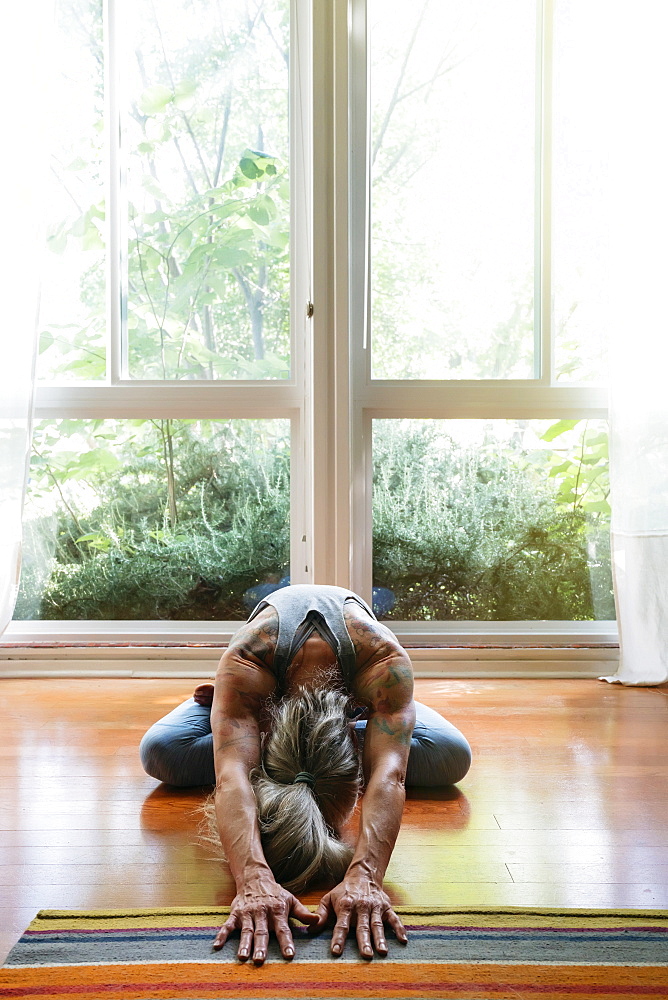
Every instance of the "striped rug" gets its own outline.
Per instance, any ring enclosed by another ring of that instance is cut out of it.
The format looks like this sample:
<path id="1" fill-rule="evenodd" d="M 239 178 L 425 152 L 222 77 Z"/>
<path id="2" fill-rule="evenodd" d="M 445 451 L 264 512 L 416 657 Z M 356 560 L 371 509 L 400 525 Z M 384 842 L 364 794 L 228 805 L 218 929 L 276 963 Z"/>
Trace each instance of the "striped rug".
<path id="1" fill-rule="evenodd" d="M 339 960 L 329 955 L 330 931 L 311 939 L 295 927 L 296 957 L 290 964 L 281 959 L 274 943 L 263 968 L 237 962 L 235 941 L 216 954 L 211 950 L 212 938 L 227 914 L 227 909 L 174 909 L 119 911 L 41 911 L 11 953 L 0 974 L 0 997 L 32 1000 L 168 1000 L 331 998 L 442 1000 L 634 1000 L 641 997 L 668 1000 L 668 911 L 421 907 L 397 909 L 409 931 L 410 941 L 406 947 L 391 939 L 387 958 L 362 961 L 352 940 Z"/>

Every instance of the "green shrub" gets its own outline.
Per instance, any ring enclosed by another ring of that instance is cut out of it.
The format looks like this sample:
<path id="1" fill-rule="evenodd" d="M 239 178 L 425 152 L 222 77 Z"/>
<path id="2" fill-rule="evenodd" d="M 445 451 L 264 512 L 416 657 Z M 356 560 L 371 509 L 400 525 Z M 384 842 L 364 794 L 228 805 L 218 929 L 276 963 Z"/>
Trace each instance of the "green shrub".
<path id="1" fill-rule="evenodd" d="M 60 487 L 68 498 L 68 509 L 59 507 L 52 573 L 42 593 L 39 617 L 50 619 L 231 619 L 247 617 L 242 598 L 244 591 L 257 582 L 281 576 L 286 570 L 289 551 L 289 451 L 271 448 L 238 421 L 224 425 L 206 441 L 197 437 L 188 423 L 162 421 L 148 427 L 117 446 L 122 458 L 114 476 L 92 468 L 85 481 L 95 492 L 95 504 L 86 514 L 76 508 L 76 493 L 66 475 Z M 30 568 L 21 588 L 15 618 L 34 615 L 35 595 L 30 589 Z M 168 422 L 173 457 L 170 477 L 160 452 Z M 176 517 L 170 517 L 170 479 Z M 45 527 L 53 532 L 53 517 Z"/>
<path id="2" fill-rule="evenodd" d="M 441 434 L 428 422 L 405 428 L 387 423 L 374 439 L 373 563 L 375 584 L 392 589 L 397 602 L 387 617 L 397 620 L 518 620 L 615 618 L 610 581 L 607 520 L 602 512 L 588 513 L 581 502 L 558 503 L 557 494 L 562 485 L 543 468 L 519 460 L 516 453 L 501 451 L 496 443 L 481 449 L 466 449 Z M 596 584 L 592 590 L 592 563 Z"/>
<path id="3" fill-rule="evenodd" d="M 62 421 L 37 428 L 31 504 L 55 494 L 62 498 L 56 511 L 29 520 L 17 618 L 231 620 L 247 617 L 243 593 L 258 582 L 275 581 L 289 572 L 289 453 L 286 434 L 273 437 L 263 422 L 127 421 Z M 598 437 L 584 428 L 576 458 L 542 452 L 530 459 L 492 439 L 480 448 L 465 448 L 443 433 L 436 422 L 380 421 L 374 440 L 374 583 L 392 589 L 397 602 L 388 617 L 395 619 L 489 620 L 613 618 L 607 514 L 600 486 L 607 466 Z M 550 427 L 544 440 L 573 429 L 573 423 Z M 62 447 L 68 435 L 74 450 Z"/>

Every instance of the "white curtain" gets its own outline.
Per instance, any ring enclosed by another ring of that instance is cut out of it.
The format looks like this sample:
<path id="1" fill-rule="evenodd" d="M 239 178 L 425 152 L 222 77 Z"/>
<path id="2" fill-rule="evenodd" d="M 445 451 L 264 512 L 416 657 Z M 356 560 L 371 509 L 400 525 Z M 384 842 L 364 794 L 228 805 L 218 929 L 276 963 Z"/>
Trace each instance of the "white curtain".
<path id="1" fill-rule="evenodd" d="M 620 683 L 642 685 L 659 684 L 668 680 L 668 385 L 668 353 L 665 346 L 668 330 L 664 327 L 662 342 L 652 355 L 638 354 L 627 366 L 624 382 L 613 388 L 611 403 L 612 532 L 615 588 L 621 659 L 618 674 L 610 679 Z M 649 287 L 642 287 L 651 300 L 658 298 Z M 666 323 L 660 314 L 656 322 L 656 332 Z"/>
<path id="2" fill-rule="evenodd" d="M 617 73 L 613 83 L 614 141 L 611 145 L 611 203 L 613 242 L 610 294 L 610 323 L 612 342 L 610 431 L 611 435 L 612 527 L 615 590 L 620 637 L 620 666 L 616 676 L 604 679 L 630 685 L 653 685 L 668 681 L 668 145 L 665 123 L 665 106 L 668 93 L 668 63 L 665 57 L 668 17 L 664 4 L 646 2 L 629 7 L 629 14 L 613 42 L 612 54 Z"/>
<path id="3" fill-rule="evenodd" d="M 2 231 L 0 246 L 0 483 L 0 635 L 11 620 L 18 588 L 21 546 L 21 517 L 29 458 L 33 376 L 37 320 L 39 276 L 42 243 L 40 202 L 45 168 L 43 146 L 41 142 L 47 76 L 44 40 L 52 4 L 38 0 L 33 3 L 4 5 L 0 15 L 0 92 L 3 96 L 2 113 L 3 152 L 0 161 L 0 188 Z"/>

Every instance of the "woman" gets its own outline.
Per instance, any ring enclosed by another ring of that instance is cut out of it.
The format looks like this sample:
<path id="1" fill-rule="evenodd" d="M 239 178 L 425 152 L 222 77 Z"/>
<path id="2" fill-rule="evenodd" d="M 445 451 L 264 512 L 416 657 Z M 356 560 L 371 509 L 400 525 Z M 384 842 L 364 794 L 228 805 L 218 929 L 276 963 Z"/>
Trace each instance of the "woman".
<path id="1" fill-rule="evenodd" d="M 384 923 L 388 922 L 401 942 L 407 935 L 381 885 L 399 829 L 407 784 L 424 787 L 460 781 L 470 766 L 470 748 L 461 733 L 430 709 L 414 702 L 412 669 L 408 655 L 360 597 L 342 588 L 295 584 L 267 595 L 232 639 L 219 664 L 214 686 L 200 685 L 193 698 L 154 725 L 142 740 L 141 759 L 148 774 L 177 786 L 216 783 L 213 804 L 220 839 L 238 890 L 229 915 L 213 945 L 220 949 L 233 929 L 241 928 L 238 958 L 264 962 L 270 930 L 274 930 L 284 958 L 292 958 L 295 950 L 287 918 L 292 915 L 320 930 L 332 912 L 336 917 L 331 946 L 333 955 L 341 954 L 349 927 L 354 923 L 361 955 L 386 954 Z M 322 899 L 316 915 L 309 912 L 289 890 L 302 890 L 316 875 L 338 883 Z M 365 790 L 355 850 L 342 843 L 340 834 L 355 805 L 360 786 L 357 743 L 360 747 Z"/>

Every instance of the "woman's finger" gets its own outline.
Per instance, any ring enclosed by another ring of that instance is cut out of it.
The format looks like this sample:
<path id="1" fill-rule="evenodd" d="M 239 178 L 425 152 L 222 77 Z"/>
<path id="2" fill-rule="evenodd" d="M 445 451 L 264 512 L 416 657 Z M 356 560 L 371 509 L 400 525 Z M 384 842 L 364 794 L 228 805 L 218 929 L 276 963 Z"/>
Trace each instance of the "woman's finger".
<path id="1" fill-rule="evenodd" d="M 370 926 L 374 947 L 379 954 L 386 955 L 388 950 L 385 938 L 385 932 L 383 920 L 380 907 L 374 907 L 371 916 Z"/>
<path id="2" fill-rule="evenodd" d="M 373 958 L 373 948 L 371 944 L 371 937 L 368 912 L 363 911 L 357 913 L 357 925 L 356 934 L 358 946 L 361 955 L 366 958 Z"/>
<path id="3" fill-rule="evenodd" d="M 383 916 L 392 928 L 397 939 L 402 943 L 406 943 L 408 939 L 407 933 L 400 919 L 394 911 L 390 908 L 387 909 Z"/>
<path id="4" fill-rule="evenodd" d="M 293 958 L 295 953 L 293 938 L 287 919 L 283 915 L 274 917 L 274 931 L 282 954 L 284 958 L 289 959 Z"/>
<path id="5" fill-rule="evenodd" d="M 228 938 L 230 934 L 237 926 L 237 919 L 235 915 L 231 915 L 220 929 L 214 941 L 213 946 L 213 950 L 220 950 Z"/>
<path id="6" fill-rule="evenodd" d="M 329 893 L 322 897 L 315 915 L 316 919 L 316 923 L 313 924 L 313 928 L 317 930 L 322 929 L 327 921 L 328 918 L 331 911 L 331 894 Z"/>
<path id="7" fill-rule="evenodd" d="M 251 916 L 245 916 L 243 920 L 238 951 L 238 958 L 244 961 L 249 958 L 253 942 L 253 938 L 254 928 Z"/>
<path id="8" fill-rule="evenodd" d="M 310 925 L 315 925 L 319 919 L 319 913 L 314 913 L 304 905 L 294 896 L 290 909 L 290 914 L 303 923 L 306 923 Z"/>
<path id="9" fill-rule="evenodd" d="M 268 925 L 266 913 L 260 911 L 255 918 L 255 926 L 253 942 L 254 943 L 253 960 L 255 964 L 261 964 L 266 960 L 269 937 Z"/>
<path id="10" fill-rule="evenodd" d="M 351 914 L 350 909 L 346 908 L 341 911 L 337 916 L 337 920 L 332 934 L 331 951 L 334 955 L 340 955 L 343 950 L 350 926 Z"/>

